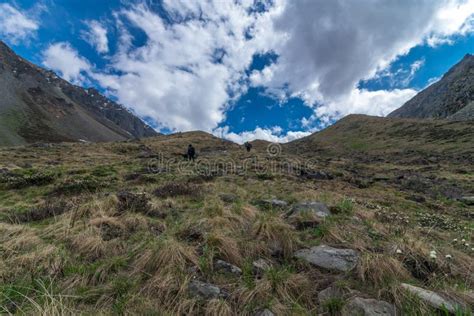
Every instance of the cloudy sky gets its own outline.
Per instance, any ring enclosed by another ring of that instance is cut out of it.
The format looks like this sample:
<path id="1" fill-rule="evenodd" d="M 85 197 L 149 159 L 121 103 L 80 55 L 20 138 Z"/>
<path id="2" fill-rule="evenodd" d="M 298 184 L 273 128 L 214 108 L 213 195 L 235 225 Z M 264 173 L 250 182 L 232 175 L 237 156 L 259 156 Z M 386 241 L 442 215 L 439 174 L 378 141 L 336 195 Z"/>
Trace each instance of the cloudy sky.
<path id="1" fill-rule="evenodd" d="M 204 130 L 238 142 L 259 138 L 275 141 L 287 141 L 307 135 L 328 125 L 347 114 L 356 113 L 383 116 L 400 106 L 420 90 L 437 80 L 467 53 L 474 53 L 474 0 L 163 0 L 20 0 L 0 1 L 0 38 L 22 56 L 33 62 L 54 70 L 66 80 L 85 87 L 94 86 L 113 99 L 128 107 L 158 130 L 167 133 L 177 131 Z"/>

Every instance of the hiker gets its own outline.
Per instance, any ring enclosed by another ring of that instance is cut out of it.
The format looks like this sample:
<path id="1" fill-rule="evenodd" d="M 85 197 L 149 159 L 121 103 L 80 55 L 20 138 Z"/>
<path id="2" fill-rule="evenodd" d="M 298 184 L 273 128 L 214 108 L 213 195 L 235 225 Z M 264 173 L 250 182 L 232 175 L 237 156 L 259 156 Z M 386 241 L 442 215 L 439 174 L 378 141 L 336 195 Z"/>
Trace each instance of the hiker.
<path id="1" fill-rule="evenodd" d="M 248 143 L 250 142 L 245 142 L 244 145 L 248 153 L 249 152 L 250 152 L 252 148 L 252 144 Z"/>
<path id="2" fill-rule="evenodd" d="M 190 144 L 188 147 L 187 154 L 188 160 L 190 160 L 195 161 L 195 157 L 196 153 L 195 152 L 195 148 Z"/>

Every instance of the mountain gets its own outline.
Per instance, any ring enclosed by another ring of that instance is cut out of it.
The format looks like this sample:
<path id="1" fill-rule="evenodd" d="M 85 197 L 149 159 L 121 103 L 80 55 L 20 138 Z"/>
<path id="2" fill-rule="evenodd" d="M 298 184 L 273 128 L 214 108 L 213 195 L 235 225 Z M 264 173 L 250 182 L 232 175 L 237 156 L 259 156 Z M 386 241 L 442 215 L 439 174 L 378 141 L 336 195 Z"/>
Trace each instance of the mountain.
<path id="1" fill-rule="evenodd" d="M 469 120 L 474 119 L 474 55 L 467 54 L 460 62 L 453 67 L 443 76 L 441 80 L 433 84 L 418 94 L 398 109 L 388 115 L 389 117 L 418 118 L 447 118 L 457 120 Z"/>
<path id="2" fill-rule="evenodd" d="M 92 88 L 86 89 L 73 85 L 57 76 L 54 72 L 43 69 L 31 63 L 17 55 L 4 43 L 0 41 L 0 145 L 18 145 L 37 142 L 88 141 L 94 142 L 103 141 L 117 141 L 158 135 L 155 131 L 125 108 L 102 95 L 96 90 Z"/>

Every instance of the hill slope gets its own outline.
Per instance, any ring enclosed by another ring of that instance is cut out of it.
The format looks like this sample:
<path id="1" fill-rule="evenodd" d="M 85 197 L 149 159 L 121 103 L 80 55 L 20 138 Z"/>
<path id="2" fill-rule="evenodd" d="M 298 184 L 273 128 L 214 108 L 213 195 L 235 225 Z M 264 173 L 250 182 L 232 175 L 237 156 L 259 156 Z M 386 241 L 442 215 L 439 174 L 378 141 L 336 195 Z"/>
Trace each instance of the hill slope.
<path id="1" fill-rule="evenodd" d="M 442 303 L 454 314 L 469 315 L 474 305 L 473 244 L 474 189 L 473 126 L 467 122 L 458 122 L 349 116 L 328 129 L 303 139 L 266 151 L 264 142 L 258 142 L 250 154 L 242 147 L 203 132 L 180 133 L 124 142 L 90 143 L 65 143 L 42 147 L 26 146 L 0 149 L 0 313 L 53 315 L 57 314 L 244 315 L 354 315 L 354 311 L 393 310 L 383 315 L 437 315 Z M 182 155 L 191 142 L 198 152 L 197 162 L 187 162 Z M 438 305 L 423 301 L 434 294 L 423 289 L 437 292 Z"/>
<path id="2" fill-rule="evenodd" d="M 398 109 L 388 115 L 389 117 L 418 118 L 449 118 L 457 120 L 467 120 L 474 119 L 474 55 L 467 54 L 462 61 L 457 64 L 446 73 L 441 80 L 433 84 L 418 94 Z"/>
<path id="3" fill-rule="evenodd" d="M 0 41 L 0 145 L 14 145 L 37 142 L 52 142 L 85 140 L 90 141 L 112 141 L 153 136 L 158 135 L 155 131 L 123 107 L 101 95 L 94 89 L 83 89 L 57 77 L 53 72 L 45 70 L 32 64 L 15 54 L 10 48 Z"/>

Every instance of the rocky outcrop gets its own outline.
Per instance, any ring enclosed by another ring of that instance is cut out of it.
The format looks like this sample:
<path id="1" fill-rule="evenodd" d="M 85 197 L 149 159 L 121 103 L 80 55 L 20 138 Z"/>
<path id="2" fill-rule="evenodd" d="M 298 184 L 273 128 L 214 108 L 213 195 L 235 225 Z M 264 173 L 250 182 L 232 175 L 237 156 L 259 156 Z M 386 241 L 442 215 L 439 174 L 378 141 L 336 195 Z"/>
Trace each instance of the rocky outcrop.
<path id="1" fill-rule="evenodd" d="M 330 270 L 334 270 L 344 272 L 348 272 L 355 268 L 358 262 L 358 256 L 357 252 L 351 249 L 342 249 L 334 248 L 329 246 L 321 245 L 323 246 L 318 246 L 307 249 L 298 250 L 294 255 L 295 257 L 303 260 L 309 263 L 318 267 Z"/>
<path id="2" fill-rule="evenodd" d="M 446 73 L 441 80 L 433 84 L 418 94 L 398 109 L 388 115 L 390 117 L 417 118 L 449 118 L 455 120 L 474 120 L 474 55 L 467 54 L 462 61 L 457 64 Z"/>

